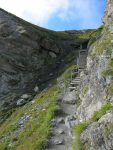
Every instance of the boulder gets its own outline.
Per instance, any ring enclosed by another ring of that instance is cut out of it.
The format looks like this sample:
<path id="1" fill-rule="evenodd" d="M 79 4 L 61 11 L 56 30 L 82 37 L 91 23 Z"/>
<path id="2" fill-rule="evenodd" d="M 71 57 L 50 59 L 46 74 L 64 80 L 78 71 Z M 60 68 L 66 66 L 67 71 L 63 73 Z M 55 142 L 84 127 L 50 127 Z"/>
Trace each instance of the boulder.
<path id="1" fill-rule="evenodd" d="M 35 85 L 34 92 L 39 92 L 39 88 L 40 87 L 36 86 Z"/>
<path id="2" fill-rule="evenodd" d="M 21 98 L 22 99 L 18 99 L 16 105 L 19 106 L 23 105 L 25 101 L 25 100 Z"/>
<path id="3" fill-rule="evenodd" d="M 64 143 L 64 141 L 59 139 L 56 139 L 51 142 L 55 145 L 63 145 Z"/>
<path id="4" fill-rule="evenodd" d="M 69 128 L 71 128 L 77 124 L 77 121 L 75 117 L 70 115 L 69 117 L 68 115 L 65 119 L 65 125 Z"/>
<path id="5" fill-rule="evenodd" d="M 31 95 L 25 94 L 24 94 L 20 97 L 23 99 L 27 99 L 31 97 Z"/>
<path id="6" fill-rule="evenodd" d="M 57 56 L 55 53 L 51 52 L 49 52 L 49 54 L 52 58 L 56 58 Z"/>
<path id="7" fill-rule="evenodd" d="M 69 104 L 75 104 L 77 101 L 75 91 L 68 91 L 70 92 L 66 92 L 63 98 L 63 102 Z"/>

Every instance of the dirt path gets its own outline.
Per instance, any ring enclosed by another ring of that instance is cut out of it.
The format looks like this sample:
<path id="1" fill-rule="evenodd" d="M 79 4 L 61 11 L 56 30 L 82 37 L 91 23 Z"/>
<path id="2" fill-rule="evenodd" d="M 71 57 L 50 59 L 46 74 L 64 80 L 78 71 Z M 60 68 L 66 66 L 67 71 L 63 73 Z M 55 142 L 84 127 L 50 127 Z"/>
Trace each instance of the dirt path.
<path id="1" fill-rule="evenodd" d="M 72 143 L 73 139 L 72 132 L 72 127 L 75 125 L 76 121 L 75 115 L 76 113 L 76 106 L 74 103 L 73 105 L 74 101 L 74 99 L 72 103 L 70 100 L 70 102 L 65 101 L 66 95 L 64 95 L 60 101 L 58 103 L 59 106 L 62 111 L 61 114 L 52 120 L 52 125 L 54 126 L 52 130 L 52 136 L 49 143 L 49 147 L 45 150 L 72 150 Z M 73 98 L 74 91 L 69 93 L 69 92 L 68 90 L 68 94 L 72 95 Z"/>
<path id="2" fill-rule="evenodd" d="M 48 150 L 70 150 L 74 149 L 72 148 L 74 136 L 72 133 L 73 128 L 78 122 L 76 118 L 76 97 L 75 92 L 77 89 L 77 88 L 81 81 L 80 77 L 80 73 L 82 70 L 83 72 L 86 65 L 87 51 L 87 49 L 84 49 L 79 51 L 79 57 L 77 67 L 78 65 L 78 71 L 76 70 L 73 72 L 71 73 L 75 75 L 73 79 L 73 76 L 71 80 L 70 86 L 67 90 L 64 95 L 62 95 L 59 102 L 58 103 L 59 106 L 61 111 L 60 115 L 53 119 L 51 123 L 52 123 L 53 126 L 51 139 L 50 139 L 49 143 L 48 148 L 45 149 Z"/>

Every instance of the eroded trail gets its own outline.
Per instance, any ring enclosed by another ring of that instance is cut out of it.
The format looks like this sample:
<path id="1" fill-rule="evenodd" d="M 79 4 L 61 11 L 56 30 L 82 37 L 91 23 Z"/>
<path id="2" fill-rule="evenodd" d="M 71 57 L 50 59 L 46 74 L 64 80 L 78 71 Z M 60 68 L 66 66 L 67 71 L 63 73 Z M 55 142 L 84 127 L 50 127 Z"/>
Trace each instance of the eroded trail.
<path id="1" fill-rule="evenodd" d="M 58 101 L 61 110 L 61 114 L 54 119 L 52 121 L 52 125 L 54 126 L 52 130 L 52 136 L 49 143 L 49 148 L 46 150 L 72 150 L 72 140 L 73 142 L 72 128 L 76 123 L 76 105 L 74 103 L 74 93 L 75 95 L 74 91 L 70 92 L 72 91 L 67 91 L 66 95 L 63 96 L 62 99 L 60 99 L 59 103 Z M 71 102 L 66 101 L 65 97 L 69 99 L 69 97 L 67 97 L 67 92 L 73 100 L 70 99 L 70 101 Z"/>
<path id="2" fill-rule="evenodd" d="M 62 94 L 58 102 L 59 107 L 61 111 L 58 116 L 51 121 L 52 126 L 53 126 L 51 139 L 49 141 L 48 148 L 45 150 L 71 150 L 74 148 L 72 148 L 74 136 L 73 133 L 73 128 L 77 123 L 78 125 L 78 120 L 75 118 L 77 117 L 76 112 L 76 106 L 77 108 L 76 102 L 77 104 L 76 100 L 75 95 L 79 85 L 81 81 L 80 78 L 80 72 L 84 70 L 86 66 L 87 50 L 88 49 L 81 49 L 79 52 L 79 57 L 77 63 L 77 69 L 74 70 L 71 74 L 71 81 L 70 86 L 66 91 L 64 94 Z"/>

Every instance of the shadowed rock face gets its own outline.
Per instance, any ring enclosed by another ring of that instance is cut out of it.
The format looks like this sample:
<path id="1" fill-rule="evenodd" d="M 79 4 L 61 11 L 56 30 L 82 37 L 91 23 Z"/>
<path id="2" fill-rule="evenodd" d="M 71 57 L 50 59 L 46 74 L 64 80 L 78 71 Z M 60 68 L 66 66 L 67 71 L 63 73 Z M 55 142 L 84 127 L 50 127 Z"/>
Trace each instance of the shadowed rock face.
<path id="1" fill-rule="evenodd" d="M 76 58 L 77 52 L 76 45 L 80 45 L 82 43 L 78 40 L 79 31 L 71 36 L 69 33 L 63 32 L 57 32 L 45 29 L 39 27 L 29 23 L 9 13 L 1 9 L 0 10 L 0 100 L 1 102 L 0 107 L 3 106 L 13 107 L 17 99 L 16 97 L 24 93 L 33 93 L 33 89 L 34 89 L 36 85 L 41 89 L 45 86 L 47 82 L 56 77 L 60 74 L 66 65 Z M 80 34 L 83 34 L 80 30 Z"/>
<path id="2" fill-rule="evenodd" d="M 32 89 L 35 84 L 40 84 L 44 80 L 48 80 L 53 75 L 48 76 L 52 71 L 52 69 L 54 69 L 59 66 L 53 63 L 57 62 L 59 57 L 61 57 L 63 50 L 65 54 L 64 48 L 66 44 L 67 48 L 67 44 L 71 50 L 70 44 L 69 42 L 65 43 L 64 41 L 60 42 L 50 38 L 49 35 L 48 36 L 46 32 L 41 32 L 38 28 L 12 15 L 2 10 L 0 10 L 0 84 L 0 93 L 6 93 L 11 90 L 15 90 L 20 89 L 22 90 L 27 88 Z"/>

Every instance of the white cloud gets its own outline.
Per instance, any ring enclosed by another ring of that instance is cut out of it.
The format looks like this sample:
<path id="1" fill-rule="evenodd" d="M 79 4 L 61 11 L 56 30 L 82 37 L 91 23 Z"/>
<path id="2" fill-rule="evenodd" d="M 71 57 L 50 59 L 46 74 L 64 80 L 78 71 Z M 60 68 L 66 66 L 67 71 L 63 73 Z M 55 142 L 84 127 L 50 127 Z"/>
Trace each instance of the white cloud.
<path id="1" fill-rule="evenodd" d="M 95 1 L 97 4 L 98 0 L 0 0 L 0 7 L 26 20 L 31 22 L 45 27 L 52 17 L 58 17 L 63 21 L 68 21 L 68 22 L 74 19 L 75 19 L 75 23 L 76 21 L 80 21 L 81 25 L 81 27 L 86 27 L 88 23 L 90 25 L 94 24 L 94 20 L 96 22 L 95 18 L 99 13 L 97 8 L 96 10 Z"/>
<path id="2" fill-rule="evenodd" d="M 18 16 L 34 23 L 37 24 L 43 25 L 45 23 L 58 11 L 60 11 L 65 12 L 68 8 L 69 4 L 69 0 L 0 0 L 0 7 L 12 13 L 17 15 Z"/>

